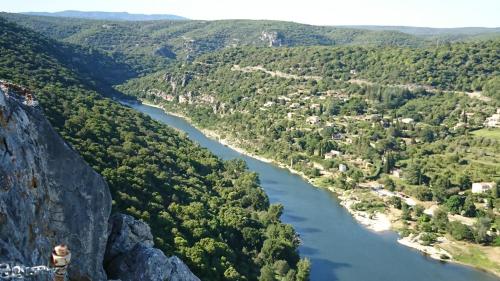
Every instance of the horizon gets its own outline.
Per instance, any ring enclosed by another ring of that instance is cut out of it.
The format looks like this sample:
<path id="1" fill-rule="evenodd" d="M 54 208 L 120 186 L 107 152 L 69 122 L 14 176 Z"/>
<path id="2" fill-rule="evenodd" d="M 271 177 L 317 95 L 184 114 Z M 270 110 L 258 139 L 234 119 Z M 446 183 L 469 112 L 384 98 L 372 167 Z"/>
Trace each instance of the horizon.
<path id="1" fill-rule="evenodd" d="M 174 1 L 147 0 L 139 2 L 131 0 L 112 0 L 104 1 L 92 0 L 71 2 L 56 0 L 47 3 L 31 0 L 6 1 L 0 0 L 4 12 L 16 13 L 43 12 L 52 13 L 66 11 L 126 13 L 133 14 L 160 15 L 174 15 L 184 17 L 191 20 L 229 20 L 233 19 L 286 21 L 312 25 L 327 26 L 376 26 L 399 27 L 452 28 L 477 27 L 490 28 L 500 28 L 500 19 L 494 11 L 500 10 L 500 1 L 490 0 L 479 0 L 472 2 L 465 0 L 452 1 L 445 0 L 435 3 L 431 0 L 409 1 L 402 3 L 395 0 L 384 0 L 375 2 L 366 0 L 355 0 L 348 3 L 336 0 L 326 2 L 319 0 L 309 0 L 307 4 L 301 1 L 287 2 L 283 0 L 266 1 L 262 0 L 249 1 L 235 0 L 207 0 L 203 1 L 195 0 Z"/>
<path id="2" fill-rule="evenodd" d="M 327 25 L 314 24 L 299 22 L 291 20 L 258 19 L 244 18 L 234 18 L 212 19 L 196 19 L 188 18 L 184 16 L 179 14 L 165 13 L 137 13 L 125 11 L 113 11 L 91 10 L 61 10 L 59 11 L 50 12 L 44 11 L 30 11 L 14 12 L 0 11 L 0 12 L 15 13 L 20 14 L 43 13 L 58 14 L 56 13 L 71 12 L 96 13 L 123 13 L 131 15 L 159 16 L 175 16 L 185 18 L 178 20 L 201 21 L 235 21 L 239 20 L 260 21 L 269 21 L 288 22 L 307 25 L 333 27 L 395 27 L 425 28 L 436 29 L 453 29 L 470 28 L 474 28 L 495 29 L 500 28 L 500 26 L 467 26 L 445 27 L 420 26 L 410 25 L 390 25 L 368 24 L 349 24 Z"/>

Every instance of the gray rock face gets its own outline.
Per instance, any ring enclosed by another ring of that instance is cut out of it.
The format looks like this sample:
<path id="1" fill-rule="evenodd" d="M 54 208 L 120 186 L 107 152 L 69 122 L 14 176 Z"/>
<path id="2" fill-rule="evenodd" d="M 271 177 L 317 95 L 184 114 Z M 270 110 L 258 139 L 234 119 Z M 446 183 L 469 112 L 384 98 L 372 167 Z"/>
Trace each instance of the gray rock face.
<path id="1" fill-rule="evenodd" d="M 282 34 L 279 33 L 275 31 L 270 32 L 268 31 L 262 31 L 260 38 L 261 41 L 268 42 L 268 46 L 271 47 L 275 47 L 282 46 L 283 42 L 282 38 Z"/>
<path id="2" fill-rule="evenodd" d="M 137 220 L 130 216 L 121 214 L 114 214 L 109 221 L 109 228 L 111 232 L 109 236 L 105 256 L 104 263 L 107 264 L 117 257 L 131 251 L 137 244 L 142 242 L 146 247 L 153 247 L 153 237 L 151 233 L 149 225 L 141 221 Z"/>
<path id="3" fill-rule="evenodd" d="M 111 208 L 111 198 L 107 184 L 77 153 L 64 142 L 47 121 L 27 90 L 0 81 L 0 262 L 16 262 L 28 266 L 48 264 L 52 248 L 61 242 L 69 245 L 72 255 L 72 262 L 68 268 L 70 280 L 107 280 L 102 264 L 107 241 L 108 227 L 107 223 Z"/>
<path id="4" fill-rule="evenodd" d="M 99 281 L 108 279 L 103 267 L 103 262 L 110 278 L 126 281 L 200 281 L 178 257 L 167 258 L 161 250 L 154 248 L 153 237 L 148 225 L 127 215 L 117 214 L 109 218 L 111 209 L 111 198 L 107 184 L 53 129 L 41 112 L 29 91 L 18 86 L 0 81 L 0 263 L 6 262 L 24 266 L 48 265 L 54 245 L 63 243 L 68 245 L 72 253 L 72 260 L 68 270 L 69 281 Z M 47 276 L 36 279 L 48 281 Z"/>
<path id="5" fill-rule="evenodd" d="M 130 216 L 121 214 L 116 214 L 111 217 L 110 222 L 111 231 L 105 257 L 105 267 L 109 278 L 116 279 L 123 281 L 147 280 L 154 281 L 200 281 L 179 258 L 175 257 L 167 258 L 162 251 L 153 247 L 152 235 L 149 227 L 146 223 L 136 220 Z"/>
<path id="6" fill-rule="evenodd" d="M 169 281 L 200 281 L 200 279 L 193 274 L 184 262 L 177 257 L 173 256 L 168 259 L 170 273 L 169 274 Z"/>

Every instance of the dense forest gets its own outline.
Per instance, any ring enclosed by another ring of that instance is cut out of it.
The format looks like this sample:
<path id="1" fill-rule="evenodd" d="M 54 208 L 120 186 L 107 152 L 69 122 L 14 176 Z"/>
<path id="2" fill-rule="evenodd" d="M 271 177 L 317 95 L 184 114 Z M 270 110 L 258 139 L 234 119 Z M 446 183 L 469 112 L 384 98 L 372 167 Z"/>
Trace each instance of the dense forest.
<path id="1" fill-rule="evenodd" d="M 386 28 L 374 30 L 362 29 L 358 27 L 338 27 L 305 25 L 291 22 L 238 20 L 204 21 L 150 21 L 142 22 L 100 21 L 70 18 L 62 20 L 58 18 L 2 13 L 5 18 L 55 39 L 84 46 L 88 46 L 112 53 L 116 59 L 125 61 L 139 71 L 158 70 L 163 64 L 175 59 L 190 60 L 200 55 L 230 47 L 255 46 L 344 46 L 401 46 L 412 47 L 435 46 L 437 42 L 443 44 L 458 41 L 478 41 L 499 38 L 499 30 L 458 30 L 440 31 L 436 34 L 412 34 Z"/>
<path id="2" fill-rule="evenodd" d="M 321 77 L 322 81 L 318 81 L 318 87 L 329 87 L 328 80 L 365 80 L 369 83 L 393 84 L 431 86 L 439 89 L 464 91 L 481 90 L 483 85 L 493 78 L 499 76 L 498 62 L 500 55 L 500 40 L 473 43 L 459 43 L 437 47 L 419 48 L 386 47 L 382 48 L 360 47 L 303 47 L 274 49 L 268 48 L 233 48 L 217 53 L 212 53 L 200 58 L 199 62 L 209 64 L 213 62 L 219 65 L 247 67 L 264 66 L 267 70 L 307 77 Z"/>
<path id="3" fill-rule="evenodd" d="M 131 70 L 113 62 L 112 58 L 100 52 L 57 42 L 0 19 L 0 77 L 33 89 L 45 113 L 58 132 L 107 180 L 113 195 L 113 208 L 117 211 L 128 213 L 149 223 L 154 234 L 156 245 L 169 254 L 176 254 L 183 258 L 194 272 L 204 280 L 275 280 L 265 278 L 279 276 L 284 280 L 308 280 L 309 261 L 300 260 L 297 251 L 299 240 L 291 226 L 280 223 L 282 206 L 270 204 L 266 195 L 260 187 L 257 175 L 247 171 L 243 161 L 223 162 L 206 150 L 194 144 L 173 130 L 104 97 L 100 93 L 113 90 L 108 86 L 110 81 L 97 78 L 115 79 L 127 75 Z"/>

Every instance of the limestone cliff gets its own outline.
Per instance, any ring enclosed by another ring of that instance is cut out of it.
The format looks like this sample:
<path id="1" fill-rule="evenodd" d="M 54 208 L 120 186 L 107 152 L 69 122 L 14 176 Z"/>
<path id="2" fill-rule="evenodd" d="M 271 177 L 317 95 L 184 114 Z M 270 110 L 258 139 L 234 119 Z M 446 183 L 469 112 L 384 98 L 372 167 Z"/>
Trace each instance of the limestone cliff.
<path id="1" fill-rule="evenodd" d="M 71 246 L 74 261 L 68 271 L 72 280 L 105 280 L 106 276 L 102 266 L 102 261 L 107 241 L 107 222 L 111 208 L 111 197 L 105 181 L 90 167 L 83 161 L 81 157 L 62 140 L 44 117 L 40 108 L 36 106 L 29 91 L 12 85 L 0 84 L 0 261 L 13 261 L 28 265 L 48 264 L 52 247 L 60 243 L 65 243 Z"/>
<path id="2" fill-rule="evenodd" d="M 69 280 L 85 281 L 90 280 L 108 280 L 107 275 L 124 280 L 198 280 L 178 258 L 167 258 L 160 250 L 153 248 L 152 237 L 148 226 L 127 216 L 115 215 L 108 225 L 111 209 L 111 196 L 107 185 L 103 178 L 90 167 L 53 129 L 34 100 L 31 92 L 18 86 L 0 81 L 0 263 L 7 262 L 29 266 L 49 264 L 52 247 L 60 243 L 68 244 L 72 252 L 72 261 L 68 269 Z M 107 274 L 102 263 L 106 262 Z"/>

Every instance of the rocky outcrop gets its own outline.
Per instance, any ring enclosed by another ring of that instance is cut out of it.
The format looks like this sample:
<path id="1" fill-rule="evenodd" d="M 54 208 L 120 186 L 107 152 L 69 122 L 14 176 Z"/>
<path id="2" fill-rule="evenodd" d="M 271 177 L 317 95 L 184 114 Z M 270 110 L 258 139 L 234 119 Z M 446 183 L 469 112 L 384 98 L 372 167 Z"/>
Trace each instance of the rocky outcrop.
<path id="1" fill-rule="evenodd" d="M 191 74 L 187 73 L 185 73 L 182 78 L 181 81 L 181 85 L 182 87 L 186 87 L 189 82 L 190 82 L 192 77 Z"/>
<path id="2" fill-rule="evenodd" d="M 109 219 L 111 208 L 111 196 L 107 185 L 101 176 L 97 173 L 57 134 L 43 115 L 30 91 L 15 85 L 0 81 L 0 263 L 30 266 L 48 264 L 54 246 L 61 243 L 68 244 L 73 255 L 68 270 L 69 281 L 98 281 L 109 280 L 103 265 L 104 263 L 110 278 L 118 278 L 124 281 L 132 280 L 155 281 L 199 281 L 181 260 L 175 257 L 167 258 L 162 251 L 153 247 L 153 237 L 148 225 L 129 216 L 117 214 Z M 46 276 L 35 280 L 48 281 Z"/>
<path id="3" fill-rule="evenodd" d="M 175 257 L 167 258 L 162 251 L 153 247 L 153 237 L 147 224 L 136 220 L 130 216 L 121 214 L 114 214 L 110 220 L 110 226 L 111 232 L 109 239 L 104 262 L 107 273 L 109 278 L 116 279 L 123 281 L 147 280 L 156 281 L 200 281 L 179 258 Z"/>
<path id="4" fill-rule="evenodd" d="M 175 59 L 176 58 L 176 54 L 173 52 L 171 47 L 169 46 L 163 46 L 158 48 L 154 51 L 154 55 L 160 56 L 171 59 Z"/>
<path id="5" fill-rule="evenodd" d="M 48 264 L 52 248 L 59 243 L 68 244 L 71 248 L 73 260 L 69 270 L 70 280 L 107 280 L 102 264 L 108 235 L 107 223 L 111 208 L 111 198 L 108 187 L 104 180 L 55 132 L 33 100 L 31 93 L 15 85 L 0 82 L 0 262 L 14 262 L 30 266 L 44 264 Z"/>
<path id="6" fill-rule="evenodd" d="M 261 41 L 268 42 L 268 46 L 271 47 L 275 47 L 282 46 L 283 42 L 282 38 L 282 34 L 279 33 L 274 31 L 270 32 L 271 31 L 262 31 L 260 38 Z"/>

